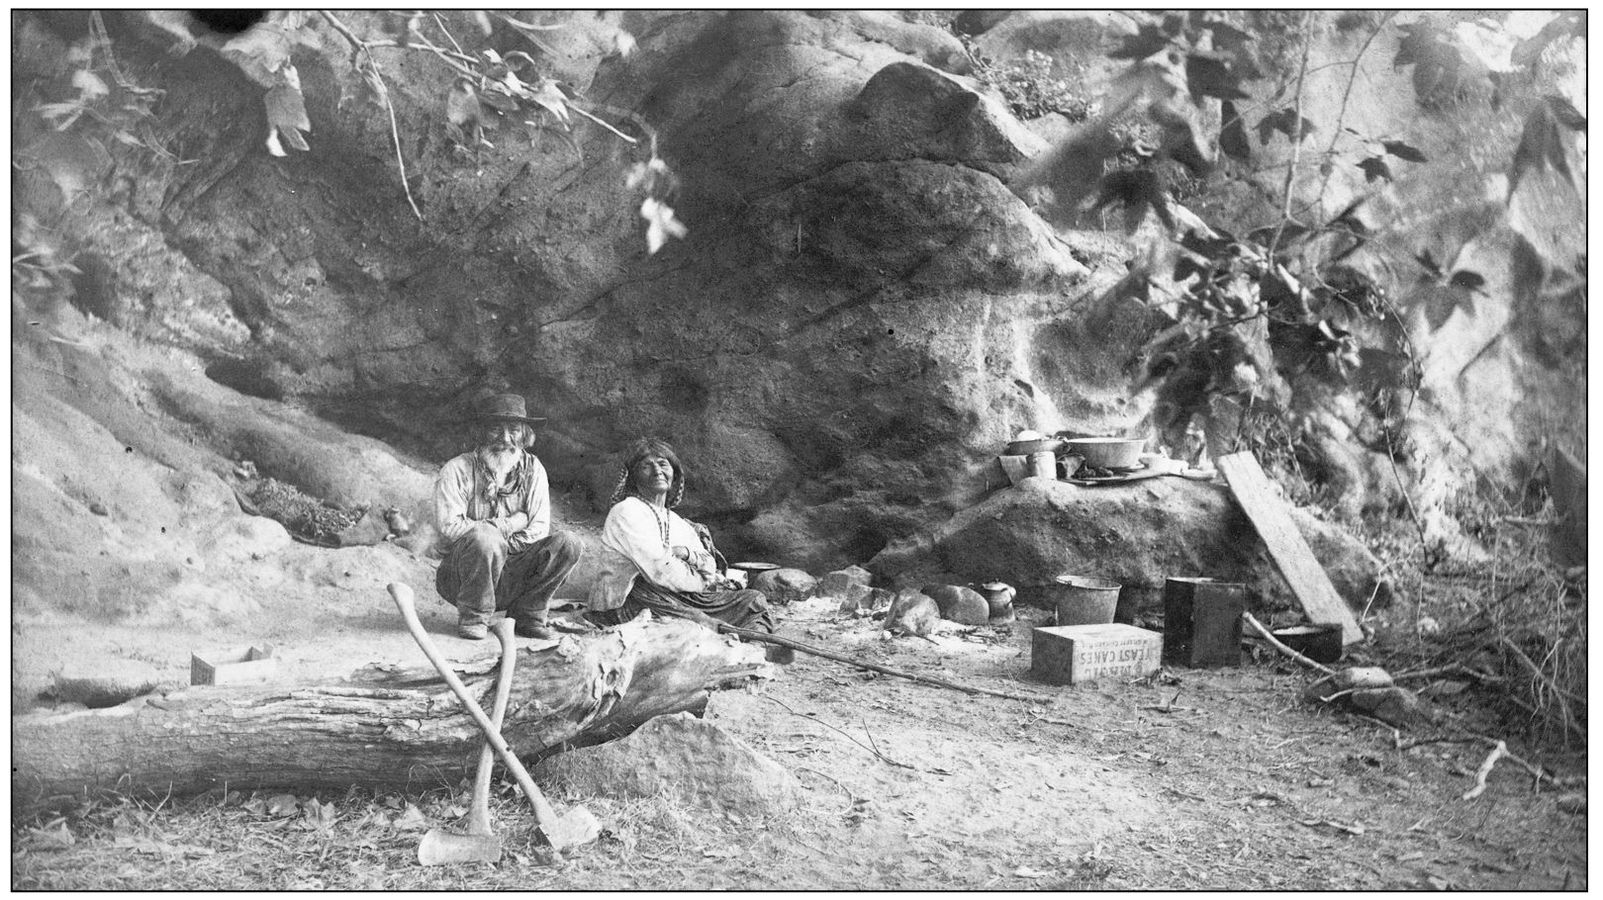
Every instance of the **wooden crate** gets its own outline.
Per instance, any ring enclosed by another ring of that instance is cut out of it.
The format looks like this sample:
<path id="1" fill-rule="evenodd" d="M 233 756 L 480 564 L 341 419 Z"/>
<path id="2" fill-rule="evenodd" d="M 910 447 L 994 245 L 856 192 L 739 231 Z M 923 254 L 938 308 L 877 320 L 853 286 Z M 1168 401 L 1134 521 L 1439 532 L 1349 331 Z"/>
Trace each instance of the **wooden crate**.
<path id="1" fill-rule="evenodd" d="M 1245 586 L 1203 577 L 1172 577 L 1166 579 L 1164 590 L 1164 663 L 1194 667 L 1239 666 L 1241 662 L 1242 616 L 1246 608 Z"/>
<path id="2" fill-rule="evenodd" d="M 1032 635 L 1031 671 L 1035 677 L 1052 684 L 1075 684 L 1106 677 L 1140 677 L 1156 671 L 1161 663 L 1163 636 L 1157 633 L 1129 625 L 1113 623 L 1089 625 L 1034 628 Z"/>
<path id="3" fill-rule="evenodd" d="M 277 673 L 277 660 L 273 655 L 272 644 L 264 643 L 243 647 L 193 652 L 191 660 L 191 685 L 219 685 L 261 682 L 269 680 Z"/>

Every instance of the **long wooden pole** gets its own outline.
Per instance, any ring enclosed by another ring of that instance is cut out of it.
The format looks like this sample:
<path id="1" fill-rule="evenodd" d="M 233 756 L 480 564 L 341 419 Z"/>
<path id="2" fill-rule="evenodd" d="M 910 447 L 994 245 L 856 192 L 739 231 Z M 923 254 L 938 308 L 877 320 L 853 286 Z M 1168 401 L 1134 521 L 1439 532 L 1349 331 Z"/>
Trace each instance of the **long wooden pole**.
<path id="1" fill-rule="evenodd" d="M 783 636 L 740 628 L 708 618 L 708 624 L 713 624 L 721 631 L 737 635 L 745 640 L 787 647 L 817 656 L 860 668 L 935 686 L 971 693 L 1041 704 L 1048 703 L 1052 698 L 1040 695 L 1023 694 L 996 690 L 968 685 L 897 669 L 857 659 L 820 648 Z"/>

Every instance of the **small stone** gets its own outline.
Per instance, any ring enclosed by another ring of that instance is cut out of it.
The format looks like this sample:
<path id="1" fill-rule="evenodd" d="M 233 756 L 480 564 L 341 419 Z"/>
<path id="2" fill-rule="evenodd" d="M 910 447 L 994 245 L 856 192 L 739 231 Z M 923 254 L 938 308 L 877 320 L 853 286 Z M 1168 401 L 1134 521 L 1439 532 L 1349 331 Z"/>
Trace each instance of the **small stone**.
<path id="1" fill-rule="evenodd" d="M 109 516 L 109 511 L 104 505 L 98 502 L 94 502 L 89 505 L 90 512 L 96 515 L 103 516 Z"/>
<path id="2" fill-rule="evenodd" d="M 865 585 L 859 584 L 850 584 L 847 589 L 839 607 L 839 612 L 847 614 L 855 614 L 861 610 L 872 608 L 875 590 Z"/>
<path id="3" fill-rule="evenodd" d="M 981 594 L 969 588 L 953 585 L 926 585 L 922 592 L 933 599 L 939 608 L 941 617 L 964 625 L 983 625 L 988 623 L 990 614 L 989 605 Z"/>
<path id="4" fill-rule="evenodd" d="M 843 598 L 849 596 L 851 589 L 855 586 L 869 587 L 873 576 L 865 569 L 854 565 L 845 569 L 833 571 L 825 575 L 818 583 L 814 590 L 814 596 L 822 596 L 834 598 Z"/>
<path id="5" fill-rule="evenodd" d="M 896 596 L 887 613 L 884 624 L 885 630 L 909 635 L 926 636 L 932 633 L 940 616 L 936 602 L 926 594 L 914 589 L 903 589 Z"/>
<path id="6" fill-rule="evenodd" d="M 1356 690 L 1347 697 L 1353 707 L 1398 728 L 1430 724 L 1436 716 L 1429 706 L 1410 691 L 1395 687 Z"/>
<path id="7" fill-rule="evenodd" d="M 380 544 L 391 534 L 391 525 L 380 510 L 369 508 L 360 519 L 343 530 L 335 538 L 340 547 L 356 546 L 368 546 Z"/>
<path id="8" fill-rule="evenodd" d="M 803 600 L 810 596 L 817 584 L 817 580 L 804 570 L 789 568 L 782 568 L 759 573 L 752 581 L 750 587 L 763 593 L 770 602 L 784 604 Z"/>

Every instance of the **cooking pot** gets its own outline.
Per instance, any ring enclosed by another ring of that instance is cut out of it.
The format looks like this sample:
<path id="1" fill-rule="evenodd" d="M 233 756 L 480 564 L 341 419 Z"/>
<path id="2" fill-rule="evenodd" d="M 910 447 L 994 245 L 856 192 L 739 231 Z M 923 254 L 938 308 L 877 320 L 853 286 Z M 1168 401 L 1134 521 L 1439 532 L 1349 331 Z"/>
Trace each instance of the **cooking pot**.
<path id="1" fill-rule="evenodd" d="M 1064 441 L 1053 438 L 1044 438 L 1040 439 L 1028 439 L 1014 440 L 1008 444 L 1004 455 L 1015 456 L 1027 456 L 1039 452 L 1056 452 L 1062 449 Z"/>
<path id="2" fill-rule="evenodd" d="M 1071 439 L 1066 442 L 1066 453 L 1082 457 L 1087 468 L 1120 469 L 1135 469 L 1141 466 L 1139 457 L 1145 445 L 1145 440 L 1110 437 L 1088 437 Z"/>

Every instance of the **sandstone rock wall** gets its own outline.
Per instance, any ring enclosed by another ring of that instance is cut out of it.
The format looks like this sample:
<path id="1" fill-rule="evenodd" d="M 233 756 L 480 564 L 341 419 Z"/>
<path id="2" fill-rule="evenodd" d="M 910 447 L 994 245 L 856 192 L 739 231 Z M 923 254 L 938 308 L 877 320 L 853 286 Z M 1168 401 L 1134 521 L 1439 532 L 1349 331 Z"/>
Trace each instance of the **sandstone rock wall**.
<path id="1" fill-rule="evenodd" d="M 646 154 L 593 124 L 502 125 L 486 134 L 494 146 L 463 151 L 446 138 L 441 114 L 450 78 L 428 52 L 375 49 L 389 83 L 418 222 L 401 188 L 388 112 L 368 99 L 345 40 L 315 15 L 294 50 L 312 124 L 309 153 L 266 154 L 261 89 L 205 44 L 180 57 L 131 14 L 106 19 L 128 77 L 163 91 L 144 137 L 167 155 L 98 132 L 92 119 L 61 133 L 22 115 L 16 129 L 15 233 L 83 262 L 68 295 L 79 311 L 151 343 L 193 352 L 210 380 L 248 397 L 205 404 L 221 417 L 209 420 L 141 370 L 126 373 L 215 452 L 257 454 L 267 475 L 305 474 L 287 448 L 251 434 L 249 420 L 280 420 L 279 404 L 383 442 L 424 472 L 461 447 L 459 412 L 474 393 L 514 389 L 550 418 L 538 449 L 578 516 L 599 516 L 616 475 L 616 449 L 641 432 L 670 438 L 694 470 L 688 513 L 713 525 L 729 553 L 823 569 L 865 559 L 976 501 L 989 457 L 1019 428 L 1137 429 L 1147 408 L 1129 397 L 1124 363 L 1149 330 L 1140 310 L 1098 300 L 1123 270 L 1124 252 L 1104 236 L 1054 233 L 1003 182 L 1043 142 L 969 78 L 970 60 L 949 32 L 874 12 L 685 11 L 624 13 L 639 50 L 627 60 L 609 52 L 598 19 L 552 35 L 543 63 L 598 111 L 643 138 L 616 110 L 630 110 L 656 129 L 658 150 L 682 180 L 674 207 L 691 232 L 650 257 L 626 175 Z M 1498 279 L 1485 312 L 1448 321 L 1487 332 L 1472 357 L 1446 359 L 1448 340 L 1432 341 L 1429 415 L 1463 419 L 1491 439 L 1475 441 L 1476 460 L 1502 466 L 1519 448 L 1498 421 L 1522 422 L 1516 394 L 1490 392 L 1507 366 L 1530 391 L 1555 383 L 1520 342 L 1495 339 L 1504 324 L 1532 314 L 1503 303 L 1515 286 Z M 69 12 L 21 17 L 14 42 L 14 105 L 61 99 L 86 20 Z M 1363 126 L 1449 153 L 1449 128 L 1366 93 L 1353 100 Z M 1056 29 L 1089 54 L 1129 27 L 1119 17 L 1081 16 Z M 391 35 L 396 19 L 378 10 L 338 14 L 358 34 Z M 354 472 L 300 487 L 326 494 L 372 493 Z M 1017 22 L 987 38 L 996 49 L 1033 47 Z M 1405 195 L 1400 185 L 1395 207 L 1423 212 L 1438 194 Z M 1505 245 L 1484 235 L 1482 268 L 1491 276 Z M 1363 69 L 1384 94 L 1388 48 Z M 1339 60 L 1349 38 L 1329 32 L 1319 59 Z M 489 41 L 505 51 L 527 45 L 503 27 Z M 467 12 L 444 17 L 460 35 L 475 33 Z M 1358 434 L 1362 423 L 1334 417 L 1332 434 Z M 1421 226 L 1423 214 L 1399 217 L 1398 230 Z"/>

